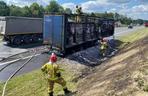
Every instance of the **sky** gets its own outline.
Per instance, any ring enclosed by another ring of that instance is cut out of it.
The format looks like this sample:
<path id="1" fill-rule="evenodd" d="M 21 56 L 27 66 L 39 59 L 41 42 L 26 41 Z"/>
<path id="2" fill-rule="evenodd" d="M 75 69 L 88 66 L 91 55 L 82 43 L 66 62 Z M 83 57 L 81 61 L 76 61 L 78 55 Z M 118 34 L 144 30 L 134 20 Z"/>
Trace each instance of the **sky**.
<path id="1" fill-rule="evenodd" d="M 65 8 L 69 8 L 73 10 L 74 13 L 75 9 L 76 4 L 77 5 L 81 6 L 83 11 L 86 12 L 115 12 L 119 13 L 123 15 L 125 15 L 134 19 L 143 19 L 148 20 L 148 0 L 56 0 L 57 2 Z M 23 6 L 33 4 L 31 3 L 36 2 L 44 6 L 48 5 L 50 1 L 51 0 L 1 0 L 4 1 L 8 4 L 10 5 L 12 4 L 20 6 Z"/>

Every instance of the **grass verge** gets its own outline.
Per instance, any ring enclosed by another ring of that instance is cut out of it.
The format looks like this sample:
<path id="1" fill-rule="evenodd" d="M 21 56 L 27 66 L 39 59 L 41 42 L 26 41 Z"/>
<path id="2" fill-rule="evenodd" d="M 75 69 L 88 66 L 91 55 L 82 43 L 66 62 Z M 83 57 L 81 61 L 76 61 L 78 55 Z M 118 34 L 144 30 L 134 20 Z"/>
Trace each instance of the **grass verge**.
<path id="1" fill-rule="evenodd" d="M 6 96 L 45 96 L 49 95 L 47 93 L 47 88 L 48 84 L 45 79 L 41 71 L 39 70 L 35 70 L 37 71 L 34 71 L 30 73 L 24 74 L 24 75 L 13 78 L 8 84 L 6 90 L 7 88 L 6 92 Z M 66 79 L 68 87 L 70 90 L 75 91 L 76 89 L 76 83 L 72 81 L 73 76 L 71 75 L 72 73 L 65 71 L 62 73 L 64 78 Z M 64 94 L 64 93 L 61 86 L 57 84 L 55 84 L 55 88 L 54 89 L 55 95 L 60 94 Z M 3 84 L 2 82 L 0 85 L 0 94 L 2 94 L 2 90 Z"/>
<path id="2" fill-rule="evenodd" d="M 148 36 L 148 28 L 142 28 L 144 29 L 140 29 L 135 32 L 132 32 L 126 35 L 117 37 L 117 45 L 119 49 L 123 48 L 124 46 L 130 43 L 132 43 L 137 40 L 141 39 L 147 36 Z"/>
<path id="3" fill-rule="evenodd" d="M 130 33 L 124 36 L 121 36 L 116 39 L 118 39 L 123 42 L 130 42 L 131 43 L 135 41 L 145 37 L 146 36 L 148 36 L 148 28 L 142 28 L 144 29 L 140 29 L 135 32 Z"/>

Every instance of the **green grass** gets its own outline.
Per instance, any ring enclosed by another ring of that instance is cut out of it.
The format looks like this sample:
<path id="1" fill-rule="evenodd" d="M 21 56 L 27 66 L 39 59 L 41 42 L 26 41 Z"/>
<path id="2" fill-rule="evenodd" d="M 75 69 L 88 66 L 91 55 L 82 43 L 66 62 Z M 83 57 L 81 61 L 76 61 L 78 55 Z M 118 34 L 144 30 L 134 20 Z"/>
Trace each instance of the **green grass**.
<path id="1" fill-rule="evenodd" d="M 129 43 L 132 43 L 137 40 L 141 39 L 147 36 L 148 36 L 148 28 L 142 28 L 144 29 L 140 29 L 135 32 L 130 33 L 126 35 L 117 37 L 118 43 L 117 41 L 117 46 L 120 50 L 120 48 L 125 48 L 123 47 Z"/>
<path id="2" fill-rule="evenodd" d="M 145 37 L 146 36 L 148 36 L 148 28 L 142 28 L 144 29 L 140 29 L 135 32 L 130 33 L 124 36 L 122 36 L 118 37 L 119 40 L 123 42 L 130 42 L 131 43 L 135 41 Z"/>
<path id="3" fill-rule="evenodd" d="M 34 71 L 30 73 L 20 76 L 17 77 L 12 79 L 8 84 L 6 90 L 7 88 L 6 92 L 6 96 L 47 96 L 47 87 L 48 85 L 41 71 L 39 70 L 35 70 L 37 71 Z M 66 79 L 68 88 L 73 91 L 77 90 L 76 89 L 76 83 L 72 82 L 71 82 L 73 77 L 72 74 L 72 73 L 66 71 L 62 73 Z M 64 93 L 61 86 L 57 84 L 55 84 L 55 88 L 54 91 L 56 95 L 59 94 L 64 94 Z M 0 87 L 0 94 L 2 94 L 2 89 L 3 85 L 1 82 Z"/>
<path id="4" fill-rule="evenodd" d="M 145 85 L 143 89 L 145 92 L 148 92 L 148 85 Z"/>

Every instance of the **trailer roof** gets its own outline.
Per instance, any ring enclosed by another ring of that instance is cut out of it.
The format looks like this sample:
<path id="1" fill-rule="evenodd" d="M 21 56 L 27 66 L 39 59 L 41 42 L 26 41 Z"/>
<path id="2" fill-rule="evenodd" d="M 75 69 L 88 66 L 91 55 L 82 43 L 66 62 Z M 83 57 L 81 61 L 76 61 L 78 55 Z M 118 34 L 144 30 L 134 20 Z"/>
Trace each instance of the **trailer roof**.
<path id="1" fill-rule="evenodd" d="M 41 19 L 43 18 L 38 18 L 28 17 L 24 17 L 12 16 L 0 16 L 0 19 L 5 19 L 3 20 L 8 19 Z"/>
<path id="2" fill-rule="evenodd" d="M 94 18 L 98 19 L 107 20 L 114 20 L 114 18 L 107 18 L 103 17 L 93 16 L 85 14 L 77 15 L 79 14 L 70 14 L 62 13 L 64 14 L 60 13 L 47 13 L 43 15 L 46 16 L 60 16 L 67 15 L 68 17 L 71 16 L 75 16 L 88 17 L 94 19 Z"/>

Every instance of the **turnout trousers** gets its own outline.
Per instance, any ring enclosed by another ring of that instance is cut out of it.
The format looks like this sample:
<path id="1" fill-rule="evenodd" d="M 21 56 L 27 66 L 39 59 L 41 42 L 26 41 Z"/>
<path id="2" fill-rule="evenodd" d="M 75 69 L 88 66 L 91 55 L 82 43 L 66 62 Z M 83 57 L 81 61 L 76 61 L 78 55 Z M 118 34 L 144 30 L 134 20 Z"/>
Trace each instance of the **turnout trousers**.
<path id="1" fill-rule="evenodd" d="M 63 88 L 63 89 L 67 88 L 66 85 L 66 81 L 61 77 L 60 77 L 56 80 L 52 80 L 48 79 L 48 93 L 49 93 L 53 92 L 54 86 L 55 82 L 56 83 L 60 84 Z"/>

